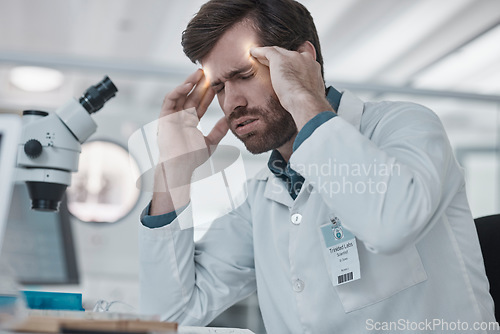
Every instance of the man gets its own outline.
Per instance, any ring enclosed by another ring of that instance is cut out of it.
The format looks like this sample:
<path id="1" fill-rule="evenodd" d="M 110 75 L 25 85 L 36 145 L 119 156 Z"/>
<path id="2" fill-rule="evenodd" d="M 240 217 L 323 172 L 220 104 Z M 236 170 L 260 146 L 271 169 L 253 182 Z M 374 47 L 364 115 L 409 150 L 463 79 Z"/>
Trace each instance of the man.
<path id="1" fill-rule="evenodd" d="M 472 330 L 475 324 L 493 321 L 493 308 L 478 241 L 466 197 L 462 172 L 456 162 L 441 123 L 429 109 L 410 103 L 364 103 L 348 92 L 340 93 L 332 87 L 325 89 L 320 46 L 312 18 L 303 6 L 293 0 L 212 0 L 204 5 L 185 30 L 182 41 L 186 55 L 203 66 L 166 97 L 162 108 L 158 133 L 161 163 L 155 173 L 156 191 L 141 220 L 141 284 L 143 312 L 161 314 L 162 319 L 203 326 L 234 303 L 257 291 L 266 329 L 270 333 L 353 333 L 389 329 L 399 332 L 432 327 L 435 332 L 459 332 L 465 324 Z M 229 128 L 253 154 L 273 150 L 268 166 L 247 183 L 248 196 L 245 202 L 229 214 L 217 219 L 201 241 L 194 245 L 192 227 L 189 184 L 193 171 L 206 160 Z M 195 127 L 215 95 L 225 114 L 206 138 Z"/>

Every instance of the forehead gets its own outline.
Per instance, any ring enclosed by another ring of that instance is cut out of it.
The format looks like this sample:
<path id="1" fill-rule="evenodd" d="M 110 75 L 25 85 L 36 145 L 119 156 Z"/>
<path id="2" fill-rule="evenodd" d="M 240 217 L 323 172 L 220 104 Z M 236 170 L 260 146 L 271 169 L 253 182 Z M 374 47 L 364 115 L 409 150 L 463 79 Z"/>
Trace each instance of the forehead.
<path id="1" fill-rule="evenodd" d="M 242 22 L 237 24 L 224 33 L 210 52 L 202 61 L 202 65 L 211 82 L 221 79 L 226 73 L 246 67 L 251 63 L 251 57 L 249 51 L 251 47 L 257 45 L 257 34 L 251 24 L 246 22 Z"/>

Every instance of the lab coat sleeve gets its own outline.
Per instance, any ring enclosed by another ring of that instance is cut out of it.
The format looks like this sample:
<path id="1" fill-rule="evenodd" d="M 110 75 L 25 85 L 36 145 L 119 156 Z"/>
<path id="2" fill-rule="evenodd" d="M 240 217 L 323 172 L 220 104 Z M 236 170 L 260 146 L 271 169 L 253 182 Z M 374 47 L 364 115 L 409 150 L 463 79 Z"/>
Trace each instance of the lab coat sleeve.
<path id="1" fill-rule="evenodd" d="M 451 201 L 456 193 L 463 185 L 461 172 L 454 161 L 451 148 L 444 130 L 437 116 L 427 108 L 411 103 L 382 104 L 373 112 L 375 116 L 365 118 L 366 122 L 374 124 L 361 124 L 362 132 L 341 117 L 336 117 L 321 125 L 291 156 L 291 167 L 305 178 L 322 197 L 325 202 L 340 219 L 345 227 L 364 243 L 368 250 L 377 253 L 395 253 L 407 246 L 413 245 L 429 230 Z"/>
<path id="2" fill-rule="evenodd" d="M 252 228 L 250 222 L 242 217 L 250 217 L 248 205 L 246 202 L 232 212 L 214 221 L 202 239 L 195 244 L 193 240 L 193 228 L 181 228 L 181 226 L 192 226 L 192 210 L 190 205 L 169 225 L 153 229 L 140 225 L 139 237 L 140 251 L 140 303 L 141 313 L 160 315 L 162 320 L 179 322 L 184 325 L 194 325 L 203 326 L 207 324 L 228 307 L 251 294 L 256 289 L 253 250 Z"/>

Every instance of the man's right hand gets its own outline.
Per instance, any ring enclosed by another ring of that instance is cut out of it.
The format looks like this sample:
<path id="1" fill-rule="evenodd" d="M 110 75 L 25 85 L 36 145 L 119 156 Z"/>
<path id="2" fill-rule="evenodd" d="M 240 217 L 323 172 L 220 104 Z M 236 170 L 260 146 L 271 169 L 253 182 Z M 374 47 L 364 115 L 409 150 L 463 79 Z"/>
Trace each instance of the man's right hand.
<path id="1" fill-rule="evenodd" d="M 206 112 L 215 95 L 214 91 L 211 87 L 202 70 L 199 69 L 188 77 L 185 82 L 166 95 L 162 107 L 158 124 L 158 144 L 160 156 L 159 163 L 155 172 L 155 188 L 150 214 L 155 215 L 171 212 L 187 204 L 189 200 L 190 180 L 195 169 L 205 162 L 228 131 L 228 126 L 225 118 L 221 118 L 207 136 L 203 135 L 197 127 L 199 120 Z"/>

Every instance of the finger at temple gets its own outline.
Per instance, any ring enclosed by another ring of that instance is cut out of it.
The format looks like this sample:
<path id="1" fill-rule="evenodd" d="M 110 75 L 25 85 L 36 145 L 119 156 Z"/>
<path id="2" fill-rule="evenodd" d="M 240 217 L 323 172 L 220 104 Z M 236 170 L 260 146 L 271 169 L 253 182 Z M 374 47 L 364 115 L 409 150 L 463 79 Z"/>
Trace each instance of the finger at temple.
<path id="1" fill-rule="evenodd" d="M 201 119 L 208 109 L 209 106 L 213 100 L 215 96 L 215 91 L 211 88 L 209 87 L 206 91 L 197 109 L 197 113 L 199 118 Z"/>
<path id="2" fill-rule="evenodd" d="M 186 99 L 187 101 L 188 94 L 191 90 L 200 80 L 203 76 L 203 71 L 200 69 L 198 69 L 190 75 L 185 81 L 183 85 L 182 85 L 177 88 L 183 87 L 181 94 L 180 94 L 176 100 L 175 108 L 176 110 L 177 111 L 189 108 L 190 107 L 185 107 Z M 186 91 L 185 88 L 190 86 L 190 89 Z"/>
<path id="3" fill-rule="evenodd" d="M 204 73 L 203 72 L 201 69 L 197 69 L 197 70 L 187 77 L 184 83 L 189 83 L 196 84 L 202 77 Z"/>
<path id="4" fill-rule="evenodd" d="M 272 52 L 269 47 L 255 47 L 250 49 L 250 54 L 259 62 L 263 64 L 264 65 L 269 66 L 269 57 L 270 57 L 269 53 Z"/>
<path id="5" fill-rule="evenodd" d="M 189 95 L 186 100 L 184 107 L 185 109 L 194 107 L 198 108 L 203 98 L 209 87 L 208 81 L 207 81 L 205 76 L 203 75 L 196 84 L 195 88 L 193 90 Z"/>
<path id="6" fill-rule="evenodd" d="M 191 83 L 186 83 L 177 87 L 165 97 L 162 107 L 162 113 L 167 113 L 173 110 L 178 111 L 179 107 L 183 106 L 188 93 L 192 90 L 193 84 Z"/>

